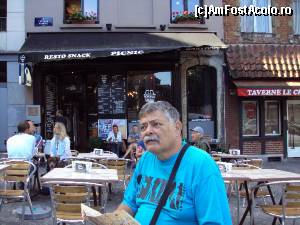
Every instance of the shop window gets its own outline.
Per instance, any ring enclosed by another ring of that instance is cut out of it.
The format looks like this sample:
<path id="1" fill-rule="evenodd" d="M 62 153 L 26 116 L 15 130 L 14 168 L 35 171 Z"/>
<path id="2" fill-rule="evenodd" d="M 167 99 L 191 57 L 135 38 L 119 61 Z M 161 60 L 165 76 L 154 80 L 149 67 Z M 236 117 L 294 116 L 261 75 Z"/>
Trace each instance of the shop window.
<path id="1" fill-rule="evenodd" d="M 5 61 L 0 61 L 0 83 L 6 83 L 7 81 L 7 62 Z"/>
<path id="2" fill-rule="evenodd" d="M 214 68 L 206 66 L 196 66 L 187 70 L 187 81 L 188 121 L 188 125 L 189 129 L 196 126 L 200 126 L 204 129 L 205 135 L 212 138 L 215 136 L 216 116 L 216 100 L 217 92 L 216 71 Z M 191 134 L 189 134 L 189 140 L 191 140 Z"/>
<path id="3" fill-rule="evenodd" d="M 195 5 L 201 6 L 203 5 L 203 1 L 201 0 L 171 0 L 171 23 L 191 24 L 204 23 L 204 18 L 201 18 L 199 21 L 199 18 L 195 17 Z"/>
<path id="4" fill-rule="evenodd" d="M 294 3 L 294 33 L 300 35 L 300 0 L 295 0 Z"/>
<path id="5" fill-rule="evenodd" d="M 242 135 L 245 136 L 259 136 L 259 111 L 258 102 L 256 101 L 243 101 L 242 104 Z"/>
<path id="6" fill-rule="evenodd" d="M 265 135 L 280 135 L 280 113 L 280 102 L 278 101 L 265 101 L 264 105 L 265 113 Z"/>
<path id="7" fill-rule="evenodd" d="M 0 0 L 0 32 L 2 31 L 6 31 L 7 17 L 7 0 Z"/>
<path id="8" fill-rule="evenodd" d="M 248 32 L 267 33 L 271 33 L 272 31 L 272 23 L 271 16 L 241 16 L 241 32 Z M 242 6 L 240 7 L 254 5 L 252 6 L 263 8 L 261 7 L 266 7 L 271 6 L 271 0 L 240 0 L 240 5 Z"/>
<path id="9" fill-rule="evenodd" d="M 99 17 L 98 13 L 99 11 L 98 0 L 65 0 L 65 8 L 64 21 L 65 23 L 80 24 L 90 23 L 91 24 L 95 23 L 99 23 Z"/>
<path id="10" fill-rule="evenodd" d="M 172 81 L 171 83 L 172 77 L 171 78 L 172 73 L 169 71 L 164 72 L 155 72 L 147 73 L 149 72 L 132 73 L 128 75 L 127 82 L 127 99 L 128 115 L 128 119 L 129 123 L 133 122 L 138 120 L 138 113 L 143 105 L 146 103 L 146 100 L 152 100 L 157 101 L 161 100 L 165 101 L 172 102 L 171 93 Z"/>

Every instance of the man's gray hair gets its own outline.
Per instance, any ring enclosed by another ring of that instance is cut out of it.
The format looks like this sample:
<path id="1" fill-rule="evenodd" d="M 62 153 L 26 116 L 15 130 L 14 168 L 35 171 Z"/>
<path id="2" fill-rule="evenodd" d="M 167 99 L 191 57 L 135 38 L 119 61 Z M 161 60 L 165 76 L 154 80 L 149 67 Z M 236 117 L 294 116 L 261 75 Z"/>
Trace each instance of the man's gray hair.
<path id="1" fill-rule="evenodd" d="M 139 113 L 139 118 L 141 118 L 147 114 L 157 111 L 159 111 L 165 114 L 169 121 L 177 122 L 175 121 L 180 120 L 180 115 L 177 109 L 168 102 L 164 101 L 158 101 L 156 102 L 151 102 L 147 103 L 144 105 L 143 106 Z"/>

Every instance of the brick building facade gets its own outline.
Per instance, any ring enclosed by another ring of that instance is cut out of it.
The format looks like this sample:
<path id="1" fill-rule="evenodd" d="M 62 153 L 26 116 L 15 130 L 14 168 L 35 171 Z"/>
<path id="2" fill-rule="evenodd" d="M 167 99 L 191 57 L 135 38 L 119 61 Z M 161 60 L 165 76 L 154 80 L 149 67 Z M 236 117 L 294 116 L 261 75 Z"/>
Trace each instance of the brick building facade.
<path id="1" fill-rule="evenodd" d="M 287 0 L 283 1 L 275 0 L 263 1 L 259 3 L 279 7 L 292 7 L 294 16 L 275 16 L 267 18 L 259 17 L 252 17 L 252 19 L 233 16 L 224 17 L 224 40 L 228 47 L 226 54 L 227 69 L 226 78 L 225 109 L 225 128 L 226 144 L 233 148 L 239 148 L 243 154 L 282 154 L 286 157 L 300 157 L 300 117 L 299 113 L 300 105 L 299 85 L 300 79 L 300 48 L 299 13 L 300 1 L 296 0 Z M 223 4 L 227 4 L 233 6 L 243 6 L 246 1 L 240 0 L 226 0 Z M 257 4 L 254 0 L 252 4 Z"/>

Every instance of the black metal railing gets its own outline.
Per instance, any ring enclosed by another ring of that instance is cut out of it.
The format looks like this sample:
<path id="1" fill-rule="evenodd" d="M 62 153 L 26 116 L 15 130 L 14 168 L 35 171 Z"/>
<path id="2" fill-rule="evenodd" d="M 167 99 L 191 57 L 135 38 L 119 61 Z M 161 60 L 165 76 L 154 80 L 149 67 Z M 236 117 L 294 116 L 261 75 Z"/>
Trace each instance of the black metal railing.
<path id="1" fill-rule="evenodd" d="M 7 27 L 7 18 L 5 17 L 0 17 L 0 33 L 2 31 L 6 31 Z"/>

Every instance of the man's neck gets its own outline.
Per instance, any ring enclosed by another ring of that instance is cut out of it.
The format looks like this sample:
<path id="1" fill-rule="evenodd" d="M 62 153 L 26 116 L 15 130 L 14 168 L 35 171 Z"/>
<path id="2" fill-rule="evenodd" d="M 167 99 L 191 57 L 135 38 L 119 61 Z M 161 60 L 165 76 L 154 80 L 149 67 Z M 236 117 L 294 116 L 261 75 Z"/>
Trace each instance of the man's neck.
<path id="1" fill-rule="evenodd" d="M 181 140 L 177 140 L 173 147 L 168 151 L 162 152 L 159 156 L 158 154 L 158 159 L 161 160 L 166 160 L 170 158 L 174 155 L 180 151 L 182 145 Z"/>

